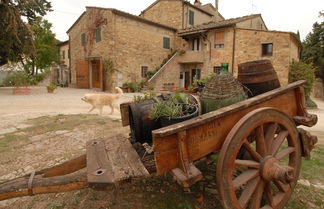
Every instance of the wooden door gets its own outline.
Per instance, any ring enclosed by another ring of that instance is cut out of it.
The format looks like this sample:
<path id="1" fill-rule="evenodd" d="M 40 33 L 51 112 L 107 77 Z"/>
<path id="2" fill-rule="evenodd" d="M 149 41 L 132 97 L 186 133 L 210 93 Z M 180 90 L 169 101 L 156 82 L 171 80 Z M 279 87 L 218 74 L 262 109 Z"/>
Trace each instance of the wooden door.
<path id="1" fill-rule="evenodd" d="M 90 87 L 89 78 L 89 65 L 88 60 L 77 60 L 76 65 L 76 80 L 77 88 L 88 88 Z"/>
<path id="2" fill-rule="evenodd" d="M 101 88 L 101 81 L 100 83 L 101 79 L 100 66 L 100 61 L 98 60 L 93 60 L 92 62 L 91 60 L 92 68 L 92 88 Z"/>
<path id="3" fill-rule="evenodd" d="M 190 72 L 185 72 L 185 88 L 189 88 L 188 87 L 190 84 Z"/>

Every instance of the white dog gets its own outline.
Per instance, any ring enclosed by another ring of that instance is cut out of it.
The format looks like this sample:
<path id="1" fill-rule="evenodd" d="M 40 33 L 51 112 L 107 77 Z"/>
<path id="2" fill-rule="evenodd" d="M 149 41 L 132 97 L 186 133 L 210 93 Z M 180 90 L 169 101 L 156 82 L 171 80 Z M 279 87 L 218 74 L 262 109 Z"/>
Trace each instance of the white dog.
<path id="1" fill-rule="evenodd" d="M 102 114 L 103 107 L 107 105 L 110 106 L 111 110 L 110 114 L 113 114 L 114 112 L 114 108 L 116 108 L 118 110 L 117 102 L 119 98 L 123 95 L 123 90 L 118 87 L 114 88 L 117 89 L 118 93 L 116 94 L 111 93 L 107 94 L 85 94 L 85 95 L 81 100 L 92 105 L 92 108 L 87 112 L 90 112 L 96 108 L 98 108 L 100 113 L 101 116 Z"/>

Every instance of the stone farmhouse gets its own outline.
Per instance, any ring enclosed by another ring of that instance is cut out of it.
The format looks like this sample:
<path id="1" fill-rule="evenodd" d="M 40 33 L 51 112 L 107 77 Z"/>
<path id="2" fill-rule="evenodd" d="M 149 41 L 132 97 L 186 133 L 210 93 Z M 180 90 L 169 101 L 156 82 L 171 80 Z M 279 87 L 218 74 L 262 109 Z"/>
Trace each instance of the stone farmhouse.
<path id="1" fill-rule="evenodd" d="M 271 59 L 282 85 L 288 84 L 289 63 L 294 59 L 298 61 L 302 45 L 293 32 L 269 31 L 260 14 L 256 14 L 232 19 L 225 19 L 218 11 L 218 0 L 215 1 L 215 7 L 211 4 L 203 5 L 199 0 L 195 0 L 194 4 L 184 0 L 157 0 L 137 16 L 114 9 L 109 8 L 87 7 L 85 11 L 71 27 L 67 32 L 69 36 L 70 57 L 69 64 L 71 71 L 71 85 L 80 88 L 95 88 L 106 90 L 111 83 L 115 86 L 121 86 L 125 82 L 139 82 L 145 79 L 148 71 L 156 73 L 147 81 L 158 90 L 177 86 L 186 87 L 192 84 L 194 80 L 206 76 L 212 72 L 218 72 L 221 63 L 229 63 L 229 71 L 237 75 L 237 65 L 244 62 L 262 59 Z M 114 73 L 105 67 L 107 62 L 113 63 L 113 69 L 119 70 Z"/>

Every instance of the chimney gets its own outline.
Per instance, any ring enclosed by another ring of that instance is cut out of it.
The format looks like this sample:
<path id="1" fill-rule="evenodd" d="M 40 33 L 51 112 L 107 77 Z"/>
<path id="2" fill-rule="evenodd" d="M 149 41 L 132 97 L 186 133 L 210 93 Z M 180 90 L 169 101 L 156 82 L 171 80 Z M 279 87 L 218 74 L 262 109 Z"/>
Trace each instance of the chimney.
<path id="1" fill-rule="evenodd" d="M 201 6 L 203 4 L 199 1 L 201 0 L 195 0 L 194 5 L 197 6 Z"/>
<path id="2" fill-rule="evenodd" d="M 218 5 L 219 1 L 217 0 L 215 0 L 215 8 L 217 12 L 218 10 Z"/>

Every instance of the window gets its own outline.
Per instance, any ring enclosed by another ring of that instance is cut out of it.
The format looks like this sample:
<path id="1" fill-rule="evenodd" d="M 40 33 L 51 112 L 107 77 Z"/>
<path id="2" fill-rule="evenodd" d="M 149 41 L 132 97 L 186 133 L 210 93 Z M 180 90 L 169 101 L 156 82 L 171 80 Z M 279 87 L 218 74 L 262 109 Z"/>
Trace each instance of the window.
<path id="1" fill-rule="evenodd" d="M 83 33 L 81 35 L 81 45 L 84 46 L 86 45 L 86 35 L 87 34 Z"/>
<path id="2" fill-rule="evenodd" d="M 194 25 L 194 11 L 190 10 L 189 11 L 189 23 L 190 25 Z"/>
<path id="3" fill-rule="evenodd" d="M 213 68 L 213 72 L 217 74 L 220 74 L 220 71 L 221 67 L 219 66 L 214 66 Z"/>
<path id="4" fill-rule="evenodd" d="M 194 40 L 193 38 L 192 45 L 192 50 L 195 51 L 199 51 L 200 49 L 200 39 L 199 38 L 195 38 Z"/>
<path id="5" fill-rule="evenodd" d="M 215 35 L 215 39 L 214 48 L 224 48 L 224 42 L 225 44 L 224 37 L 225 37 L 224 34 L 226 32 L 222 31 L 220 32 L 216 32 Z"/>
<path id="6" fill-rule="evenodd" d="M 96 42 L 100 42 L 101 40 L 101 27 L 97 27 L 96 30 L 96 35 L 95 33 L 96 37 Z"/>
<path id="7" fill-rule="evenodd" d="M 62 53 L 62 59 L 65 59 L 65 50 L 63 50 Z"/>
<path id="8" fill-rule="evenodd" d="M 262 44 L 262 56 L 272 56 L 273 52 L 273 44 L 271 43 L 265 43 L 267 44 Z"/>
<path id="9" fill-rule="evenodd" d="M 146 78 L 147 77 L 148 67 L 149 66 L 142 66 L 141 69 L 141 76 L 142 78 Z"/>
<path id="10" fill-rule="evenodd" d="M 168 37 L 163 37 L 163 48 L 166 49 L 170 49 L 170 38 Z"/>

